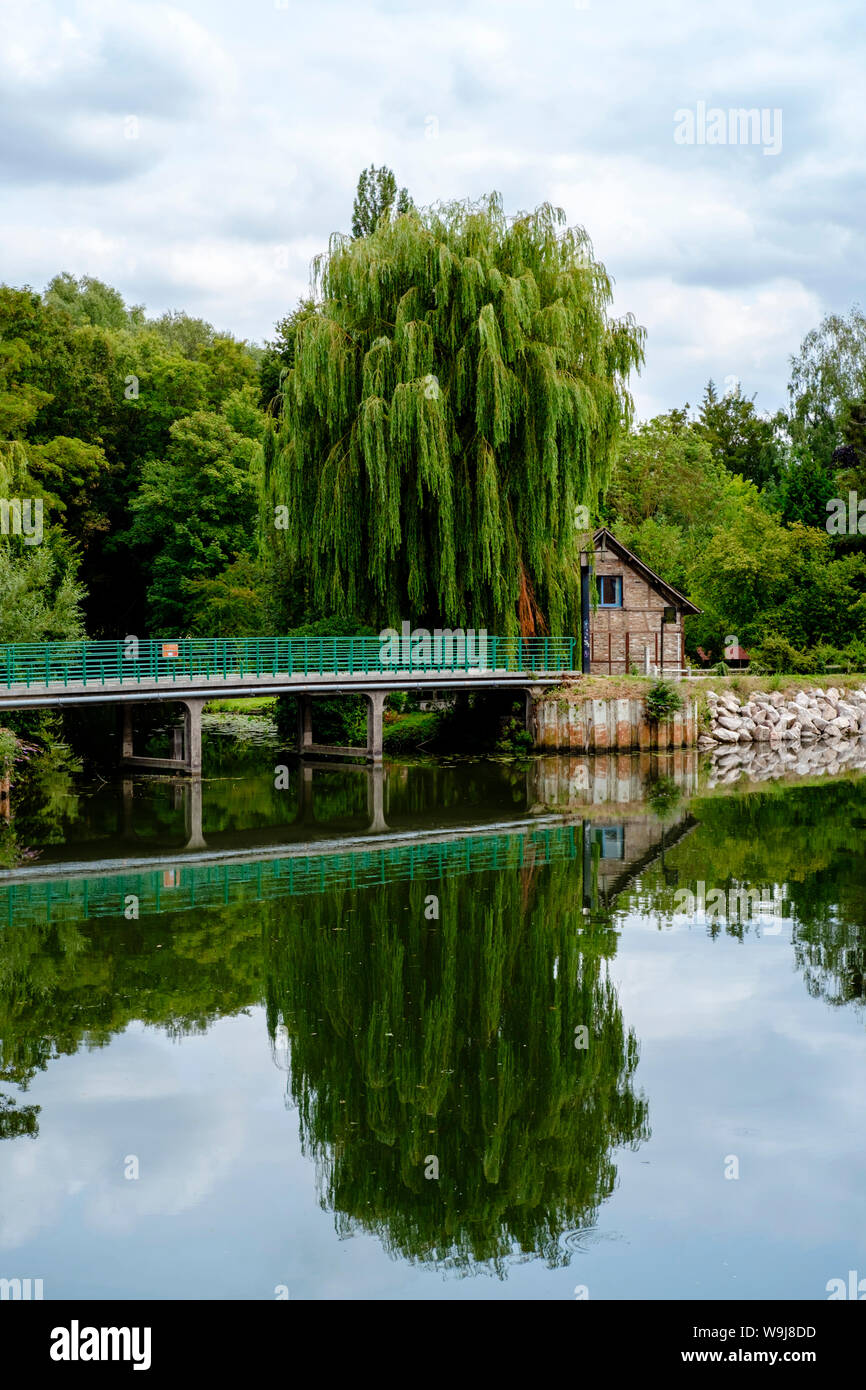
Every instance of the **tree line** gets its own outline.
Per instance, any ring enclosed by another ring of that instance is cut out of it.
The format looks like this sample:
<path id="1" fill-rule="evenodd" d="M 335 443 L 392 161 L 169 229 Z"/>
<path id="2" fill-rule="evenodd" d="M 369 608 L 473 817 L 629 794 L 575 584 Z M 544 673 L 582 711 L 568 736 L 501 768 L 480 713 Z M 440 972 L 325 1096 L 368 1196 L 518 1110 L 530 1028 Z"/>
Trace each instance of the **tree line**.
<path id="1" fill-rule="evenodd" d="M 825 319 L 792 355 L 788 406 L 768 417 L 738 381 L 721 391 L 709 381 L 701 401 L 635 424 L 630 386 L 645 357 L 645 333 L 631 316 L 611 316 L 611 280 L 584 232 L 549 205 L 509 218 L 498 196 L 419 209 L 389 170 L 370 167 L 360 178 L 350 233 L 337 235 L 314 265 L 311 292 L 277 323 L 272 340 L 259 347 L 179 311 L 153 317 L 95 278 L 58 274 L 44 290 L 0 286 L 0 497 L 39 500 L 45 520 L 41 543 L 17 531 L 9 511 L 0 534 L 0 641 L 153 634 L 250 635 L 288 631 L 375 631 L 409 617 L 421 626 L 469 626 L 507 633 L 576 632 L 579 624 L 579 553 L 587 528 L 603 523 L 704 611 L 687 625 L 687 651 L 719 658 L 730 633 L 771 669 L 809 670 L 840 662 L 866 669 L 866 541 L 858 529 L 858 488 L 866 497 L 866 318 L 859 309 Z"/>

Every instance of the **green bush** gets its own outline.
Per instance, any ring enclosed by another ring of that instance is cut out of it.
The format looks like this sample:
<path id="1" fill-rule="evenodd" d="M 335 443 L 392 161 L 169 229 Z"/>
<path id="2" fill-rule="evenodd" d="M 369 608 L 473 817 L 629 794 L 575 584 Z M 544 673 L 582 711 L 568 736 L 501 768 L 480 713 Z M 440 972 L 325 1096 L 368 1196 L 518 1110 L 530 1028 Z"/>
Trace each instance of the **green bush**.
<path id="1" fill-rule="evenodd" d="M 522 720 L 516 717 L 511 717 L 504 723 L 495 746 L 497 752 L 507 754 L 518 754 L 527 752 L 533 748 L 533 736 L 526 728 Z"/>
<path id="2" fill-rule="evenodd" d="M 653 685 L 647 693 L 645 700 L 646 713 L 650 720 L 659 721 L 669 718 L 672 714 L 682 709 L 683 703 L 682 696 L 676 687 L 668 681 L 660 680 Z"/>
<path id="3" fill-rule="evenodd" d="M 817 669 L 813 653 L 799 650 L 785 637 L 778 633 L 768 633 L 759 647 L 751 652 L 752 664 L 757 663 L 764 671 L 789 674 L 811 674 Z"/>

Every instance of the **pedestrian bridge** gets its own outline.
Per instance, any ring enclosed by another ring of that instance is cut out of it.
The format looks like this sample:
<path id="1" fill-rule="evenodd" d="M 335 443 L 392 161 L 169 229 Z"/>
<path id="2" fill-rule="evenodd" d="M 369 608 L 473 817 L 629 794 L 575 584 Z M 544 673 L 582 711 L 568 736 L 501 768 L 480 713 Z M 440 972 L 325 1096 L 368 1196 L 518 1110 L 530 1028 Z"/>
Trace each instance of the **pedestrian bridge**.
<path id="1" fill-rule="evenodd" d="M 332 751 L 382 760 L 382 715 L 386 693 L 391 690 L 511 688 L 526 691 L 528 716 L 533 688 L 575 679 L 576 639 L 571 637 L 508 638 L 451 631 L 435 633 L 417 630 L 392 637 L 327 637 L 231 639 L 193 638 L 0 644 L 0 711 L 105 704 L 124 706 L 123 757 L 127 763 L 174 768 L 193 773 L 201 771 L 201 709 L 208 699 L 287 694 L 299 695 L 299 752 L 313 755 Z M 360 693 L 369 700 L 366 749 L 332 749 L 312 743 L 311 696 Z M 184 734 L 172 758 L 156 760 L 133 758 L 131 705 L 155 701 L 178 701 L 184 708 Z"/>

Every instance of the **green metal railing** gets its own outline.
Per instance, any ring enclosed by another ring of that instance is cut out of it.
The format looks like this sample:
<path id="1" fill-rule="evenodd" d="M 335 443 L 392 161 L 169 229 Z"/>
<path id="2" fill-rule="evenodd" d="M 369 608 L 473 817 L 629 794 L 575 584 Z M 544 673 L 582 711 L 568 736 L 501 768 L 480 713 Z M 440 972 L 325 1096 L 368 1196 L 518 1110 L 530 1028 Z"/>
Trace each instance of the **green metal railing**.
<path id="1" fill-rule="evenodd" d="M 243 904 L 279 898 L 320 894 L 332 889 L 367 889 L 395 882 L 532 868 L 583 857 L 583 839 L 580 829 L 570 825 L 534 829 L 525 833 L 469 836 L 432 843 L 411 844 L 372 850 L 291 856 L 248 863 L 190 864 L 170 868 L 0 886 L 0 927 L 72 922 L 105 917 L 123 918 L 129 896 L 134 895 L 141 916 Z"/>
<path id="2" fill-rule="evenodd" d="M 226 639 L 193 638 L 0 644 L 0 688 L 122 684 L 126 685 L 213 677 L 343 675 L 370 674 L 387 675 L 474 671 L 526 673 L 564 672 L 574 670 L 576 638 L 568 637 L 512 638 L 490 636 L 454 636 L 384 640 L 377 637 L 326 637 Z"/>

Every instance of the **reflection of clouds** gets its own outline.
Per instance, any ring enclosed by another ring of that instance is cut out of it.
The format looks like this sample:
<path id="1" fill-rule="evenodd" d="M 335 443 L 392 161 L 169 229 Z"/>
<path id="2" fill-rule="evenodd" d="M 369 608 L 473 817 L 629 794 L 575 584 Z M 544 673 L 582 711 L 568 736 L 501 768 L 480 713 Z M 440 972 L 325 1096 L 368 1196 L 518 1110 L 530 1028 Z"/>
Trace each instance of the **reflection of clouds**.
<path id="1" fill-rule="evenodd" d="M 80 1207 L 83 1225 L 110 1233 L 126 1233 L 151 1216 L 175 1216 L 191 1210 L 216 1190 L 233 1167 L 244 1147 L 246 1099 L 241 1089 L 221 1089 L 203 1094 L 184 1079 L 185 1050 L 209 1042 L 197 1037 L 172 1045 L 155 1031 L 132 1028 L 105 1049 L 50 1064 L 55 1073 L 35 1079 L 30 1091 L 39 1090 L 43 1108 L 39 1138 L 0 1145 L 0 1191 L 15 1191 L 15 1206 L 0 1206 L 0 1249 L 11 1249 L 32 1240 L 58 1222 L 72 1200 Z M 138 1156 L 141 1174 L 137 1180 L 124 1179 L 124 1159 L 129 1153 Z M 260 1020 L 252 1042 L 254 1050 L 264 1051 L 266 1040 Z"/>
<path id="2" fill-rule="evenodd" d="M 630 1198 L 664 1211 L 668 1227 L 681 1223 L 710 1237 L 801 1242 L 849 1239 L 853 1212 L 862 1212 L 863 1135 L 866 1131 L 866 1095 L 861 1084 L 866 1034 L 855 1010 L 831 1007 L 809 996 L 794 963 L 792 944 L 782 937 L 708 940 L 705 929 L 666 934 L 644 919 L 626 918 L 613 967 L 624 1017 L 637 1034 L 642 1052 L 636 1080 L 651 1098 L 653 1123 L 649 1165 L 620 1180 Z M 723 1157 L 735 1153 L 740 1159 L 740 1180 L 723 1180 Z"/>

